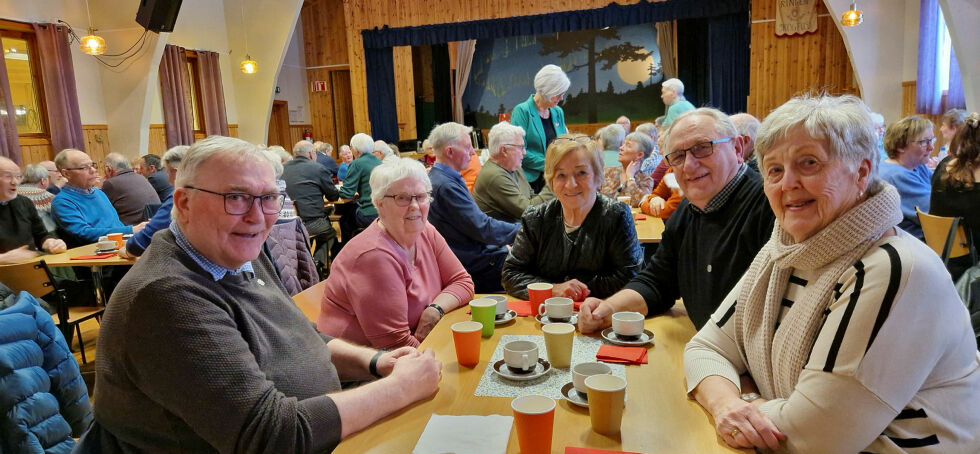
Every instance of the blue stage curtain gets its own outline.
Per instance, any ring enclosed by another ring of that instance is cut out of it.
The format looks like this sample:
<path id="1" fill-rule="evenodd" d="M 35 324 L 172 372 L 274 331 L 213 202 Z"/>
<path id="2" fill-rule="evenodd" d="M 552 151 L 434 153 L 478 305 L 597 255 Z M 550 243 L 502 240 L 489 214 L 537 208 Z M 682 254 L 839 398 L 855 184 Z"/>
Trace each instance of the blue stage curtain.
<path id="1" fill-rule="evenodd" d="M 397 122 L 395 112 L 394 79 L 391 47 L 428 45 L 475 39 L 489 39 L 525 35 L 534 35 L 685 19 L 704 18 L 708 21 L 707 34 L 702 35 L 705 56 L 720 59 L 719 70 L 713 69 L 716 62 L 712 59 L 708 87 L 718 86 L 707 90 L 706 102 L 721 107 L 744 109 L 748 88 L 749 0 L 669 0 L 650 3 L 645 0 L 632 5 L 610 4 L 602 8 L 535 15 L 411 27 L 390 28 L 385 27 L 362 31 L 367 68 L 368 100 L 373 135 L 383 140 L 394 140 L 397 136 Z M 737 65 L 729 64 L 736 59 L 743 59 L 744 74 L 730 73 Z M 742 98 L 740 102 L 729 107 L 724 99 L 713 100 L 712 96 L 721 96 L 725 98 Z M 384 96 L 375 96 L 372 87 L 380 93 L 383 87 L 391 87 Z M 387 55 L 387 66 L 383 67 L 383 55 Z M 683 49 L 678 53 L 682 55 L 689 49 Z M 743 87 L 744 91 L 732 91 Z"/>

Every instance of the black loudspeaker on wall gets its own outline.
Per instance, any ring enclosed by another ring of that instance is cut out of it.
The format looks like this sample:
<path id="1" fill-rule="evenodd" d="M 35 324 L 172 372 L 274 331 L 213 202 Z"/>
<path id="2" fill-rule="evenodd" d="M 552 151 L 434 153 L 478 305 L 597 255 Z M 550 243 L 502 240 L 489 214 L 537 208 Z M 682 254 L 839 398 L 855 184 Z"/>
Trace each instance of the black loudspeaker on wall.
<path id="1" fill-rule="evenodd" d="M 164 32 L 172 32 L 178 15 L 182 0 L 141 0 L 136 19 L 137 23 L 149 30 L 157 33 Z"/>

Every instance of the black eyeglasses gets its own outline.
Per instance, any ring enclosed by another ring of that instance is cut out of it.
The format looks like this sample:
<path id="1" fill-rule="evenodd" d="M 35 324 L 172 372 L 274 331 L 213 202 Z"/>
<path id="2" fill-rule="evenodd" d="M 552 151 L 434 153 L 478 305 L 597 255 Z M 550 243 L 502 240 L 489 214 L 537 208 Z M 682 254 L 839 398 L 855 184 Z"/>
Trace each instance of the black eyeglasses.
<path id="1" fill-rule="evenodd" d="M 383 198 L 392 198 L 397 206 L 406 207 L 411 204 L 412 200 L 416 200 L 419 205 L 427 203 L 431 200 L 431 193 L 422 193 L 415 195 L 404 194 L 388 195 L 384 195 Z"/>
<path id="2" fill-rule="evenodd" d="M 97 165 L 94 163 L 89 163 L 89 164 L 78 167 L 70 168 L 66 168 L 62 170 L 93 170 L 97 169 Z"/>
<path id="3" fill-rule="evenodd" d="M 718 139 L 710 141 L 700 142 L 686 149 L 681 149 L 665 155 L 665 158 L 670 165 L 677 168 L 685 163 L 688 152 L 696 158 L 705 158 L 713 154 L 713 145 L 716 144 L 729 142 L 734 138 L 730 137 L 728 138 Z"/>
<path id="4" fill-rule="evenodd" d="M 278 214 L 282 208 L 284 202 L 285 196 L 277 193 L 260 195 L 255 195 L 238 192 L 220 193 L 192 186 L 184 186 L 184 188 L 196 190 L 211 194 L 222 196 L 224 200 L 224 208 L 226 213 L 232 215 L 239 215 L 246 214 L 254 204 L 254 200 L 259 200 L 261 208 L 264 214 Z"/>

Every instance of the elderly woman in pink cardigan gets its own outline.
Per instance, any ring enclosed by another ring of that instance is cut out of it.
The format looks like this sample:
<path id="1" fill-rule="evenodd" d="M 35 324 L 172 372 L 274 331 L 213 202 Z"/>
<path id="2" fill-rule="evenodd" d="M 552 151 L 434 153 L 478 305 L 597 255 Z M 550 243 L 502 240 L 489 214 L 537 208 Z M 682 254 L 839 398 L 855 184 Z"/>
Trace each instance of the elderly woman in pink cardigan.
<path id="1" fill-rule="evenodd" d="M 443 315 L 467 303 L 474 295 L 473 281 L 437 230 L 427 222 L 432 187 L 423 165 L 411 159 L 405 158 L 376 167 L 371 174 L 372 203 L 378 208 L 379 217 L 348 243 L 333 262 L 324 292 L 318 324 L 319 330 L 326 334 L 359 344 L 388 349 L 403 346 L 418 346 Z"/>

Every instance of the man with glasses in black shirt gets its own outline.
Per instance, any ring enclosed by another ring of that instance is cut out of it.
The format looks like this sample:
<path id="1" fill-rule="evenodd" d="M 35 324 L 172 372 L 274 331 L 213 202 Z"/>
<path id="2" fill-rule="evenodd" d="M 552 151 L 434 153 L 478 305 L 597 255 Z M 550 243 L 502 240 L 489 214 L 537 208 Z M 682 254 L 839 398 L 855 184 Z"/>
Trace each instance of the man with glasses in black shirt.
<path id="1" fill-rule="evenodd" d="M 685 198 L 668 221 L 657 251 L 644 269 L 620 291 L 605 300 L 589 298 L 582 304 L 578 327 L 585 334 L 611 325 L 611 314 L 621 311 L 636 311 L 650 316 L 662 313 L 670 309 L 678 298 L 682 298 L 688 314 L 696 328 L 700 329 L 751 263 L 756 254 L 772 235 L 774 217 L 764 193 L 761 176 L 742 162 L 742 142 L 734 125 L 727 115 L 715 109 L 702 108 L 682 113 L 665 133 L 666 160 L 673 168 Z"/>

